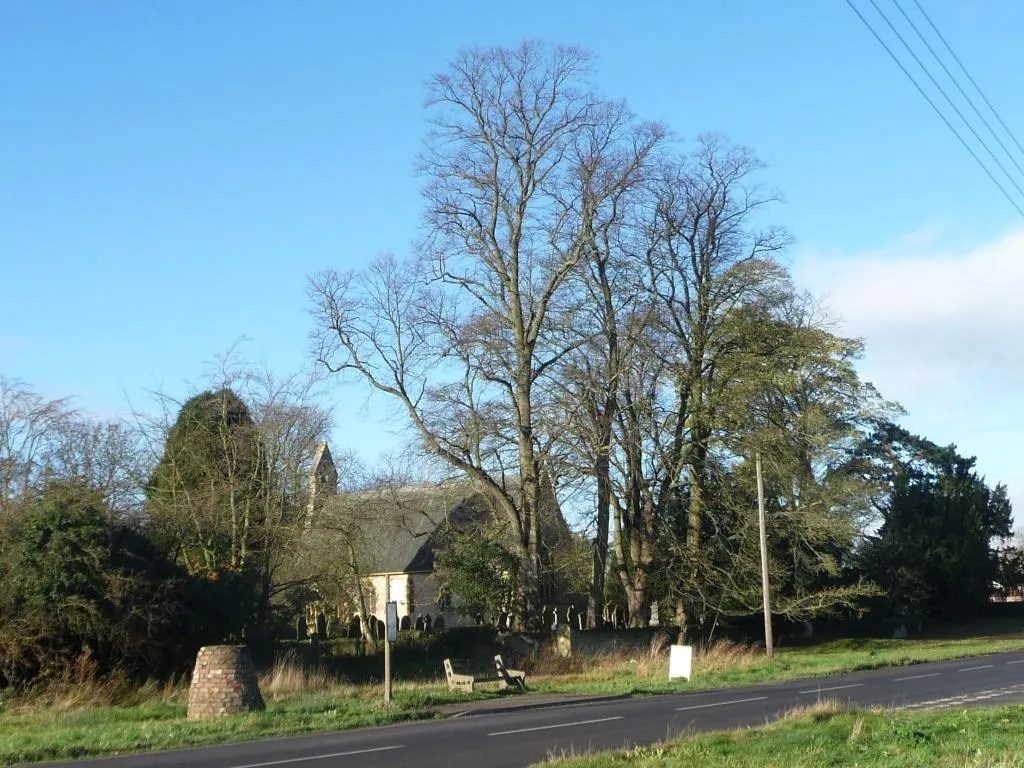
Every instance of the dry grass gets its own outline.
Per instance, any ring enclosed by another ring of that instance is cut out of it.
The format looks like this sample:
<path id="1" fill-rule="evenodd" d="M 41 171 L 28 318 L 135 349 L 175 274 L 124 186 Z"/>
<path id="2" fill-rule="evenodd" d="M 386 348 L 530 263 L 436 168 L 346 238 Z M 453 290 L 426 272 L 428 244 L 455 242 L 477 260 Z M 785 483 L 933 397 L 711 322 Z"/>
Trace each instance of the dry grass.
<path id="1" fill-rule="evenodd" d="M 62 678 L 23 691 L 16 697 L 8 697 L 6 702 L 0 697 L 1 708 L 14 712 L 30 712 L 35 711 L 64 712 L 101 707 L 131 707 L 154 701 L 171 702 L 182 700 L 187 693 L 187 680 L 176 678 L 165 681 L 150 680 L 140 683 L 121 674 L 103 677 L 99 675 L 98 666 L 87 651 L 68 669 Z"/>
<path id="2" fill-rule="evenodd" d="M 661 666 L 667 663 L 669 642 L 666 637 L 660 635 L 655 637 L 647 648 L 623 648 L 593 653 L 575 651 L 572 657 L 562 657 L 549 650 L 542 653 L 530 664 L 529 670 L 533 676 L 600 675 L 602 670 L 616 669 L 624 664 L 630 665 L 633 672 L 644 677 L 655 671 L 661 672 Z"/>
<path id="3" fill-rule="evenodd" d="M 778 718 L 781 721 L 807 718 L 814 719 L 827 719 L 840 713 L 850 711 L 850 707 L 846 706 L 834 699 L 822 699 L 810 704 L 794 707 L 784 711 Z M 857 728 L 858 732 L 863 726 L 862 720 Z"/>
<path id="4" fill-rule="evenodd" d="M 669 640 L 659 634 L 646 648 L 624 649 L 594 653 L 576 653 L 568 659 L 549 652 L 541 655 L 528 666 L 530 685 L 546 689 L 583 683 L 595 685 L 626 680 L 653 683 L 667 683 Z M 756 648 L 727 641 L 720 641 L 711 645 L 695 648 L 694 667 L 702 676 L 723 672 L 735 674 L 764 664 L 763 655 Z"/>
<path id="5" fill-rule="evenodd" d="M 260 690 L 273 701 L 279 701 L 290 696 L 312 693 L 319 693 L 346 688 L 355 688 L 344 677 L 332 674 L 321 666 L 304 666 L 293 653 L 288 653 L 278 658 L 271 671 L 260 676 Z"/>
<path id="6" fill-rule="evenodd" d="M 155 700 L 169 702 L 181 700 L 187 695 L 187 685 L 179 680 L 163 682 L 149 681 L 140 684 L 119 678 L 70 684 L 65 683 L 55 684 L 33 692 L 30 696 L 19 699 L 19 703 L 30 708 L 44 708 L 49 710 L 66 711 L 103 706 L 131 707 Z"/>
<path id="7" fill-rule="evenodd" d="M 741 644 L 729 641 L 718 641 L 708 646 L 698 647 L 695 653 L 694 666 L 706 673 L 750 669 L 762 663 L 764 659 L 763 651 L 753 646 Z"/>

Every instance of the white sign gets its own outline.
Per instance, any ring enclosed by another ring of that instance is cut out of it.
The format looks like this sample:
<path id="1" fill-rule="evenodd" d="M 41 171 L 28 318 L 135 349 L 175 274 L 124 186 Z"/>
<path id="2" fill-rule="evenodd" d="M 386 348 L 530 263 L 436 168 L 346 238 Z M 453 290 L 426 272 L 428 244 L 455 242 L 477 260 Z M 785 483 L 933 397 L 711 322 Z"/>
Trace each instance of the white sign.
<path id="1" fill-rule="evenodd" d="M 385 638 L 387 642 L 397 642 L 399 624 L 398 619 L 397 602 L 391 601 L 386 603 L 386 636 Z"/>
<path id="2" fill-rule="evenodd" d="M 680 678 L 690 680 L 692 669 L 692 646 L 670 645 L 669 676 L 669 680 Z"/>

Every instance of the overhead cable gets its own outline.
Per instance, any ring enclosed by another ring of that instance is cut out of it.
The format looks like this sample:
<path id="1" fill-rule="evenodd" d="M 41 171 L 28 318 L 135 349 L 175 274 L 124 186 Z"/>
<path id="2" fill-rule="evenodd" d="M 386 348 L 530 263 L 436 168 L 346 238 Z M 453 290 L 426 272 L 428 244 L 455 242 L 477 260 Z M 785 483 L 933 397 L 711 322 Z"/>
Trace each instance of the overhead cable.
<path id="1" fill-rule="evenodd" d="M 1024 218 L 1024 211 L 989 169 L 969 144 L 927 93 L 917 80 L 909 71 L 851 0 L 846 0 L 847 4 L 900 69 L 947 127 L 954 135 L 1016 211 Z"/>

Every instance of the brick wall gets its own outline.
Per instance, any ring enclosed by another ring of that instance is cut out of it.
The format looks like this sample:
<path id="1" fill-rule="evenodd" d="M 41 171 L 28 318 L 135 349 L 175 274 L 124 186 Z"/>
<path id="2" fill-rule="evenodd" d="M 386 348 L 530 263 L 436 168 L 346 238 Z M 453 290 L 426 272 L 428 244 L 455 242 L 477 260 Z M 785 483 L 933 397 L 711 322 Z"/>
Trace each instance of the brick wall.
<path id="1" fill-rule="evenodd" d="M 255 668 L 246 646 L 202 646 L 197 656 L 189 692 L 187 719 L 192 720 L 215 718 L 238 713 L 264 710 L 265 706 L 260 692 Z"/>

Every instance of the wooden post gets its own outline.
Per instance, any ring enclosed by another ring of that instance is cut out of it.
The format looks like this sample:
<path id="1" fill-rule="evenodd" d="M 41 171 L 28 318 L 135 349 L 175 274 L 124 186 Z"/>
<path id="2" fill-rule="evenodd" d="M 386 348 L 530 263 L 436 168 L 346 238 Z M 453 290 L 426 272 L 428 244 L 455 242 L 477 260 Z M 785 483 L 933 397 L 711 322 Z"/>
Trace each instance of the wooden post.
<path id="1" fill-rule="evenodd" d="M 392 698 L 391 652 L 390 628 L 387 621 L 387 609 L 390 602 L 390 574 L 385 574 L 385 581 L 384 597 L 385 607 L 385 629 L 384 662 L 385 667 L 384 674 L 384 705 L 390 705 Z"/>
<path id="2" fill-rule="evenodd" d="M 758 450 L 755 455 L 759 521 L 760 546 L 762 577 L 763 603 L 766 653 L 769 658 L 773 658 L 773 638 L 768 563 L 765 510 L 761 458 Z"/>

